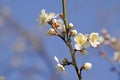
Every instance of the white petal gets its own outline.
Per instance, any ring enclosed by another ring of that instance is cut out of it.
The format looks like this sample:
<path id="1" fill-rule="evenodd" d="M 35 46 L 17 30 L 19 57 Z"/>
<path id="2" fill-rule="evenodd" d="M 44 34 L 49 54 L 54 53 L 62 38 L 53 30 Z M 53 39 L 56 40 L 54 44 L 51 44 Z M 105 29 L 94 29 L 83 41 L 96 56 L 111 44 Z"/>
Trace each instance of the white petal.
<path id="1" fill-rule="evenodd" d="M 81 33 L 77 33 L 79 34 L 75 36 L 74 39 L 75 42 L 78 42 L 79 38 L 80 36 L 80 38 L 85 39 L 84 35 Z"/>
<path id="2" fill-rule="evenodd" d="M 64 65 L 59 64 L 57 65 L 63 69 L 61 70 L 65 70 L 66 69 L 62 66 Z"/>
<path id="3" fill-rule="evenodd" d="M 94 42 L 89 41 L 92 47 L 97 47 L 97 44 Z"/>
<path id="4" fill-rule="evenodd" d="M 55 66 L 55 68 L 58 72 L 62 72 L 62 68 L 58 66 Z"/>
<path id="5" fill-rule="evenodd" d="M 58 72 L 62 72 L 65 71 L 64 67 L 59 65 L 55 66 L 55 67 Z"/>
<path id="6" fill-rule="evenodd" d="M 77 44 L 75 44 L 75 49 L 80 50 L 83 48 L 81 45 Z"/>
<path id="7" fill-rule="evenodd" d="M 59 64 L 59 60 L 55 55 L 54 57 L 55 61 Z"/>
<path id="8" fill-rule="evenodd" d="M 87 40 L 86 43 L 82 46 L 85 48 L 91 47 L 90 46 L 90 44 Z"/>
<path id="9" fill-rule="evenodd" d="M 41 12 L 43 14 L 45 14 L 45 9 L 42 9 Z"/>

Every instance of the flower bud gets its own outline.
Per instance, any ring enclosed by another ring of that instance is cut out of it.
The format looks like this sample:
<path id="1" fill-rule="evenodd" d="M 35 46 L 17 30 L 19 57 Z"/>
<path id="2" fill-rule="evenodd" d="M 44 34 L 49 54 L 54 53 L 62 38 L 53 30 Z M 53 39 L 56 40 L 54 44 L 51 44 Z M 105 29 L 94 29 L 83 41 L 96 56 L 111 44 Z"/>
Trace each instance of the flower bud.
<path id="1" fill-rule="evenodd" d="M 0 80 L 5 80 L 5 77 L 4 77 L 0 75 Z"/>
<path id="2" fill-rule="evenodd" d="M 65 64 L 69 63 L 67 59 L 68 58 L 63 58 L 63 61 L 62 59 L 63 64 Z"/>
<path id="3" fill-rule="evenodd" d="M 57 32 L 53 29 L 52 28 L 48 30 L 47 34 L 48 36 L 57 35 Z"/>
<path id="4" fill-rule="evenodd" d="M 80 50 L 80 51 L 82 55 L 86 55 L 87 54 L 87 50 L 83 49 Z"/>
<path id="5" fill-rule="evenodd" d="M 74 25 L 71 23 L 69 23 L 68 26 L 69 29 L 73 28 Z"/>
<path id="6" fill-rule="evenodd" d="M 52 23 L 56 23 L 58 21 L 56 19 L 52 19 Z"/>
<path id="7" fill-rule="evenodd" d="M 61 13 L 58 15 L 62 18 L 64 18 L 64 17 L 63 13 Z"/>
<path id="8" fill-rule="evenodd" d="M 76 36 L 77 34 L 77 30 L 71 30 L 70 32 L 70 36 Z"/>
<path id="9" fill-rule="evenodd" d="M 110 41 L 106 40 L 104 42 L 105 45 L 109 46 L 110 45 Z"/>
<path id="10" fill-rule="evenodd" d="M 91 69 L 92 68 L 92 64 L 88 62 L 87 62 L 83 64 L 82 68 L 87 71 Z"/>
<path id="11" fill-rule="evenodd" d="M 106 34 L 105 37 L 107 40 L 111 38 L 110 34 Z"/>
<path id="12" fill-rule="evenodd" d="M 100 36 L 98 39 L 100 43 L 103 43 L 105 39 L 103 38 L 105 37 Z"/>
<path id="13" fill-rule="evenodd" d="M 100 55 L 102 58 L 106 58 L 106 54 L 103 50 L 100 54 Z"/>
<path id="14" fill-rule="evenodd" d="M 117 41 L 117 39 L 113 37 L 111 37 L 110 40 L 112 43 L 116 43 Z"/>
<path id="15" fill-rule="evenodd" d="M 108 33 L 106 29 L 102 29 L 102 34 L 104 35 Z"/>

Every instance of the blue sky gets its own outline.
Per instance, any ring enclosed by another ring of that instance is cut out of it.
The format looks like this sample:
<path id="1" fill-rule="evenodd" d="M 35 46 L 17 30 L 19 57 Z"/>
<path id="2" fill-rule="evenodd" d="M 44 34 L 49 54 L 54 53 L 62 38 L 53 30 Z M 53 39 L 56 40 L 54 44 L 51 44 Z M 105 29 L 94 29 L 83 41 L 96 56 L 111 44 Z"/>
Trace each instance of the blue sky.
<path id="1" fill-rule="evenodd" d="M 120 0 L 67 0 L 67 14 L 68 22 L 72 22 L 74 25 L 74 29 L 76 29 L 80 32 L 86 34 L 86 33 L 97 32 L 101 33 L 101 31 L 104 27 L 105 28 L 110 32 L 110 34 L 116 37 L 119 37 L 120 35 Z M 61 0 L 0 0 L 0 5 L 4 5 L 9 7 L 14 18 L 16 18 L 21 24 L 25 26 L 24 28 L 28 31 L 37 35 L 37 37 L 43 37 L 44 42 L 43 43 L 46 49 L 46 51 L 50 54 L 48 54 L 55 64 L 56 64 L 53 58 L 56 54 L 60 60 L 64 57 L 68 57 L 70 60 L 69 52 L 66 47 L 64 43 L 58 38 L 56 37 L 52 37 L 42 36 L 43 33 L 46 33 L 44 32 L 40 33 L 40 28 L 38 23 L 37 20 L 36 20 L 41 10 L 42 9 L 46 9 L 46 11 L 50 12 L 61 13 L 62 11 L 62 9 Z M 108 62 L 103 59 L 98 55 L 98 51 L 95 49 L 91 48 L 89 49 L 88 50 L 88 55 L 86 56 L 84 56 L 77 54 L 77 60 L 79 64 L 80 65 L 81 65 L 86 61 L 93 63 L 93 68 L 89 71 L 83 71 L 83 76 L 84 80 L 116 80 L 118 79 L 118 75 L 116 73 L 112 72 L 109 70 L 111 66 Z M 77 78 L 76 73 L 75 73 L 73 68 L 71 66 L 69 67 L 71 68 L 67 67 L 67 71 L 70 75 L 69 77 L 73 79 L 71 80 L 76 80 Z M 65 77 L 67 76 L 64 76 L 65 80 L 69 80 L 70 79 Z M 109 53 L 111 53 L 114 51 L 110 50 Z"/>

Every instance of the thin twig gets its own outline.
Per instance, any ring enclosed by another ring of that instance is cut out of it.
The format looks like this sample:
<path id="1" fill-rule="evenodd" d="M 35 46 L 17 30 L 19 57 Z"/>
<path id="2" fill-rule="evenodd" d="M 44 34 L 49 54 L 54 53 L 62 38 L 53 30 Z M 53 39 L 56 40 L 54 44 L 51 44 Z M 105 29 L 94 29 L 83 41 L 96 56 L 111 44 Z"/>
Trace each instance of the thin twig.
<path id="1" fill-rule="evenodd" d="M 81 71 L 81 69 L 80 71 L 76 62 L 76 58 L 75 55 L 76 51 L 73 50 L 70 38 L 68 25 L 66 15 L 66 0 L 62 0 L 63 10 L 63 15 L 64 17 L 63 18 L 66 30 L 67 36 L 67 40 L 66 44 L 68 47 L 70 51 L 72 60 L 72 64 L 74 67 L 78 76 L 79 80 L 82 80 Z"/>
<path id="2" fill-rule="evenodd" d="M 63 20 L 65 25 L 67 36 L 67 41 L 70 41 L 69 30 L 67 21 L 66 12 L 66 0 L 62 0 L 63 10 L 63 17 L 64 15 Z"/>

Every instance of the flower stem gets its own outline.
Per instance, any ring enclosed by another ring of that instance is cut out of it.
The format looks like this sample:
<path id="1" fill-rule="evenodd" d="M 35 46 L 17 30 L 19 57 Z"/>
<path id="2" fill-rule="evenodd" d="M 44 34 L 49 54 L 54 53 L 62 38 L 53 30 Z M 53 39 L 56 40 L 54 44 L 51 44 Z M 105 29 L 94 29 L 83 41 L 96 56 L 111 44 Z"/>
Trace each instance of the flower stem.
<path id="1" fill-rule="evenodd" d="M 62 0 L 63 10 L 63 17 L 64 15 L 63 20 L 65 25 L 67 36 L 67 41 L 70 41 L 69 31 L 68 26 L 66 14 L 66 0 Z"/>
<path id="2" fill-rule="evenodd" d="M 72 64 L 74 67 L 76 71 L 77 75 L 79 79 L 80 80 L 82 80 L 81 71 L 83 70 L 80 69 L 79 71 L 79 69 L 76 62 L 75 52 L 72 47 L 71 43 L 68 43 L 67 45 L 70 51 L 72 60 Z"/>
<path id="3" fill-rule="evenodd" d="M 65 42 L 69 49 L 71 54 L 72 61 L 72 65 L 73 65 L 75 69 L 79 80 L 82 80 L 81 72 L 82 70 L 80 68 L 80 71 L 76 62 L 76 58 L 75 55 L 76 51 L 73 50 L 71 43 L 71 39 L 70 38 L 68 25 L 67 21 L 66 12 L 66 0 L 62 0 L 63 10 L 63 17 L 64 15 L 63 20 L 65 25 L 67 37 L 67 42 L 66 42 L 63 40 Z"/>

